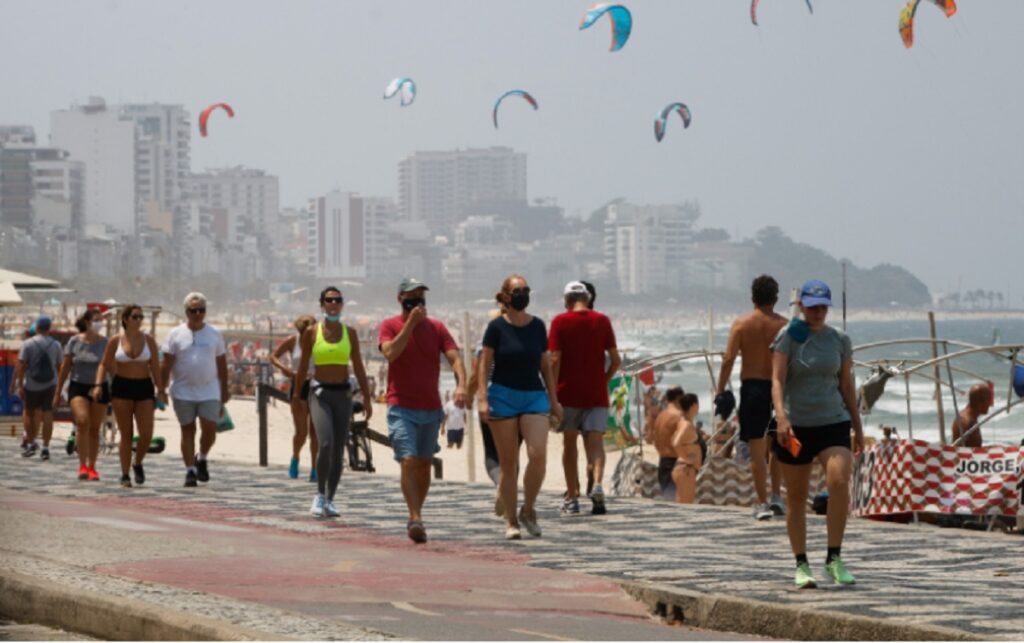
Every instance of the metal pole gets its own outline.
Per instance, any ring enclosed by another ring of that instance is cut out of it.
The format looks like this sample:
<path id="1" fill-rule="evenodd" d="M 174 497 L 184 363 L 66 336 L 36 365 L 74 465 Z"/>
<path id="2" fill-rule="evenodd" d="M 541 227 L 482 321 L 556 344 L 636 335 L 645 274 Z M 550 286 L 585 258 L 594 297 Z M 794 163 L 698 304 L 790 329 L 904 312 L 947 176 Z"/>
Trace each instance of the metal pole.
<path id="1" fill-rule="evenodd" d="M 944 410 L 940 383 L 941 373 L 938 361 L 934 366 L 936 406 L 939 428 L 941 444 L 946 445 L 946 440 Z M 938 354 L 938 348 L 936 340 L 936 330 L 934 312 L 929 310 L 928 314 L 929 328 L 931 343 L 932 358 L 937 360 Z"/>
<path id="2" fill-rule="evenodd" d="M 466 426 L 465 436 L 467 465 L 467 481 L 471 483 L 476 482 L 476 471 L 475 466 L 476 458 L 475 431 L 476 415 L 473 411 L 473 399 L 467 399 L 466 418 L 465 422 Z M 462 383 L 464 387 L 468 386 L 468 380 L 470 376 L 468 369 L 472 366 L 473 343 L 471 338 L 470 325 L 470 316 L 467 310 L 463 312 L 463 336 L 462 340 L 464 369 L 466 373 L 467 381 Z M 486 386 L 486 382 L 481 382 L 480 386 Z"/>
<path id="3" fill-rule="evenodd" d="M 842 263 L 842 328 L 845 333 L 847 326 L 847 265 L 844 260 Z"/>
<path id="4" fill-rule="evenodd" d="M 905 398 L 907 411 L 908 431 L 908 438 L 913 440 L 913 425 L 911 407 L 910 377 L 910 373 L 904 373 L 905 385 Z"/>
<path id="5" fill-rule="evenodd" d="M 268 420 L 267 395 L 262 388 L 266 385 L 261 383 L 256 388 L 259 423 L 259 465 L 263 467 L 268 466 Z"/>

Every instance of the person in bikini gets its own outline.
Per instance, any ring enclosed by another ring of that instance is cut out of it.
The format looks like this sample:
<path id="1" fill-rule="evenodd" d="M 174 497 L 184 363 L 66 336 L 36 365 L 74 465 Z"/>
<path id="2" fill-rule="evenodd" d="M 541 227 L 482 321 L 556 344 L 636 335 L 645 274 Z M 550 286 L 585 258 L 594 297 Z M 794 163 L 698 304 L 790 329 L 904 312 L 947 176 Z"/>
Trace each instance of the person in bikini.
<path id="1" fill-rule="evenodd" d="M 687 504 L 695 502 L 697 490 L 697 474 L 703 463 L 707 452 L 706 442 L 693 420 L 699 412 L 699 404 L 697 396 L 691 393 L 682 395 L 679 405 L 682 412 L 671 441 L 677 460 L 672 472 L 672 477 L 676 487 L 676 503 Z"/>
<path id="2" fill-rule="evenodd" d="M 666 392 L 666 407 L 658 414 L 654 424 L 654 446 L 659 456 L 658 477 L 660 488 L 664 498 L 674 500 L 676 491 L 672 474 L 677 461 L 677 456 L 672 444 L 672 439 L 683 415 L 681 401 L 684 395 L 684 390 L 679 386 L 672 386 Z"/>

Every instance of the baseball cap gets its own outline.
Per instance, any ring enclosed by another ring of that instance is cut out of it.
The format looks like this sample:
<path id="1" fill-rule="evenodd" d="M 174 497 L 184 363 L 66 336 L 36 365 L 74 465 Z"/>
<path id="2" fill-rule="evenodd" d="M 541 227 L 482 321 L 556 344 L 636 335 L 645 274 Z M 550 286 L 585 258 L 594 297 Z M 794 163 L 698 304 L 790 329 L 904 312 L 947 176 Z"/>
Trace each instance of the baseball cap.
<path id="1" fill-rule="evenodd" d="M 563 294 L 567 296 L 575 294 L 586 295 L 589 300 L 590 294 L 585 285 L 579 281 L 573 281 L 566 284 Z"/>
<path id="2" fill-rule="evenodd" d="M 48 316 L 42 315 L 36 320 L 35 327 L 37 331 L 45 332 L 50 330 L 52 325 L 52 320 Z"/>
<path id="3" fill-rule="evenodd" d="M 800 302 L 803 306 L 808 307 L 823 305 L 828 306 L 832 306 L 831 293 L 830 289 L 826 283 L 821 280 L 807 280 L 801 289 L 800 296 Z"/>
<path id="4" fill-rule="evenodd" d="M 426 290 L 430 289 L 421 281 L 412 277 L 405 277 L 400 282 L 398 290 L 399 294 L 422 288 Z"/>

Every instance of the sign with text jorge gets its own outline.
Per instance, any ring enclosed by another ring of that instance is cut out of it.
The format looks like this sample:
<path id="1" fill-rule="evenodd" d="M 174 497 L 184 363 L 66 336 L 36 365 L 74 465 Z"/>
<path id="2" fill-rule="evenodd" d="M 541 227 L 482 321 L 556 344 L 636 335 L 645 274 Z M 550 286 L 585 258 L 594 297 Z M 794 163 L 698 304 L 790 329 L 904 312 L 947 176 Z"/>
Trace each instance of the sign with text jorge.
<path id="1" fill-rule="evenodd" d="M 1024 447 L 1000 445 L 975 448 L 946 446 L 915 440 L 880 442 L 867 450 L 856 460 L 851 501 L 854 514 L 867 517 L 882 517 L 916 512 L 950 514 L 1015 516 L 1021 511 L 1022 469 L 1024 465 Z"/>

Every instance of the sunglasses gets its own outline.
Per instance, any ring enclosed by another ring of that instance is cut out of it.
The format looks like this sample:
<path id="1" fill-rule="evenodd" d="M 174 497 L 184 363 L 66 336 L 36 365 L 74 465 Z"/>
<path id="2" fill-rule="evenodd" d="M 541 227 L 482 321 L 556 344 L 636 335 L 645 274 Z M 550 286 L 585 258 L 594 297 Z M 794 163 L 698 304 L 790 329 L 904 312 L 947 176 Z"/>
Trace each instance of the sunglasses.
<path id="1" fill-rule="evenodd" d="M 185 311 L 189 314 L 197 315 L 198 314 L 206 314 L 206 307 L 200 307 L 198 308 L 190 308 Z"/>
<path id="2" fill-rule="evenodd" d="M 517 288 L 510 291 L 510 294 L 514 296 L 521 295 L 527 295 L 531 293 L 531 288 L 527 286 L 528 287 Z"/>
<path id="3" fill-rule="evenodd" d="M 131 314 L 129 317 L 130 319 L 140 321 L 145 319 L 144 315 L 140 314 Z"/>
<path id="4" fill-rule="evenodd" d="M 339 296 L 334 297 L 324 297 L 322 300 L 323 303 L 328 304 L 340 304 L 344 302 L 343 297 Z"/>

